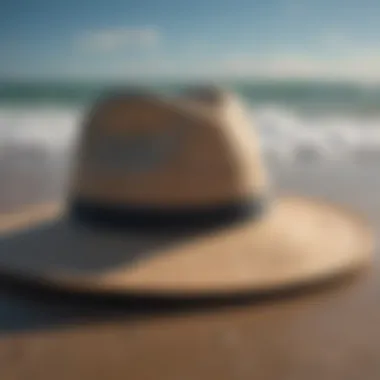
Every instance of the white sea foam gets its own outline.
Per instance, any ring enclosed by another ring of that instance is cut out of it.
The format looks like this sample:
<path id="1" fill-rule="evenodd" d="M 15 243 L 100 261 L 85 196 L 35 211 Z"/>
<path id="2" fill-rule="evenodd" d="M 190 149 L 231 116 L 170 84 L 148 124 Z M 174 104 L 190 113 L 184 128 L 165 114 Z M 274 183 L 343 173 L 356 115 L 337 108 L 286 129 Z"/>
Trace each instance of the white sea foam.
<path id="1" fill-rule="evenodd" d="M 274 106 L 252 110 L 252 123 L 258 130 L 263 149 L 269 160 L 274 160 L 283 165 L 291 165 L 295 163 L 332 163 L 347 162 L 358 163 L 370 160 L 380 162 L 380 117 L 370 119 L 339 116 L 332 116 L 322 115 L 310 117 L 300 115 L 289 109 Z M 19 147 L 38 147 L 45 151 L 54 153 L 65 152 L 75 141 L 84 111 L 78 108 L 48 107 L 22 107 L 18 106 L 8 107 L 1 106 L 0 111 L 0 152 L 10 146 Z"/>
<path id="2" fill-rule="evenodd" d="M 252 115 L 253 124 L 259 129 L 263 149 L 269 157 L 279 160 L 282 164 L 291 164 L 295 162 L 311 162 L 318 163 L 347 162 L 358 163 L 371 160 L 380 162 L 380 117 L 375 118 L 353 117 L 322 115 L 310 117 L 298 115 L 290 110 L 272 107 L 255 110 Z"/>
<path id="3" fill-rule="evenodd" d="M 0 146 L 8 146 L 10 145 L 25 146 L 29 145 L 38 146 L 48 150 L 54 150 L 67 147 L 72 144 L 77 134 L 82 114 L 81 109 L 57 108 L 39 108 L 27 107 L 23 108 L 15 107 L 0 108 Z"/>

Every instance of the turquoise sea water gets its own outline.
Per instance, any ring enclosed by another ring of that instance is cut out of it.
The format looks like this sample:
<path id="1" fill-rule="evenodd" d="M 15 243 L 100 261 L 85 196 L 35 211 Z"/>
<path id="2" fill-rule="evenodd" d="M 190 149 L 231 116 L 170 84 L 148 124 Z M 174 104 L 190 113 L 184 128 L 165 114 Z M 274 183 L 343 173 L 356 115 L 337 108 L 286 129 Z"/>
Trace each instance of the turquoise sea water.
<path id="1" fill-rule="evenodd" d="M 368 84 L 298 81 L 224 81 L 221 85 L 236 92 L 252 105 L 278 104 L 300 110 L 307 110 L 311 112 L 338 112 L 375 114 L 380 112 L 380 86 L 372 86 Z M 101 94 L 108 91 L 118 90 L 129 85 L 134 87 L 133 83 L 118 84 L 106 83 L 42 82 L 18 82 L 0 82 L 0 104 L 59 104 L 72 105 L 88 103 Z M 176 93 L 186 88 L 187 83 L 164 83 L 154 82 L 142 85 L 154 91 L 166 93 Z"/>

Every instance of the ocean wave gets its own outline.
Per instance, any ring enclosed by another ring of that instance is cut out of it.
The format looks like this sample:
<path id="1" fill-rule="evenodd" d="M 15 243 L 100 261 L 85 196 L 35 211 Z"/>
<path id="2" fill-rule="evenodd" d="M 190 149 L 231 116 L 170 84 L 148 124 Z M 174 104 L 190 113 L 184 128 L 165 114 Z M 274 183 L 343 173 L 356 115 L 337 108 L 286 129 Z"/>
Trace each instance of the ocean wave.
<path id="1" fill-rule="evenodd" d="M 282 165 L 292 165 L 296 163 L 306 164 L 327 164 L 343 162 L 359 163 L 376 160 L 380 163 L 380 118 L 369 118 L 338 115 L 325 115 L 303 116 L 291 109 L 274 105 L 270 106 L 251 109 L 251 117 L 253 126 L 257 129 L 264 154 L 267 159 Z M 9 147 L 38 147 L 47 152 L 64 153 L 74 144 L 83 115 L 83 109 L 64 107 L 15 107 L 0 107 L 0 152 L 9 151 Z"/>
<path id="2" fill-rule="evenodd" d="M 321 115 L 311 117 L 301 116 L 292 110 L 276 107 L 268 107 L 252 111 L 252 121 L 258 130 L 263 150 L 270 159 L 276 159 L 285 164 L 300 163 L 347 162 L 358 163 L 370 160 L 380 160 L 380 118 L 366 118 L 362 117 Z"/>
<path id="3" fill-rule="evenodd" d="M 38 145 L 48 150 L 52 149 L 65 148 L 71 145 L 76 137 L 83 113 L 82 109 L 76 108 L 54 107 L 47 107 L 37 108 L 32 106 L 30 107 L 16 107 L 0 108 L 0 146 L 19 145 L 17 146 Z"/>

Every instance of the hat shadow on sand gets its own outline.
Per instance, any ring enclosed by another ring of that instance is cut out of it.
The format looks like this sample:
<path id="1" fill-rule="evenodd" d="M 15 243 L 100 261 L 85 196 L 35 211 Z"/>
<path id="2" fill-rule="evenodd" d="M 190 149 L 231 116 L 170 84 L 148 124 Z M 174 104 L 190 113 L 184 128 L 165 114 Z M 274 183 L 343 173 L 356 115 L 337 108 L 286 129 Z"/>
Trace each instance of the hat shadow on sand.
<path id="1" fill-rule="evenodd" d="M 17 252 L 17 261 L 22 260 L 24 267 L 32 270 L 36 266 L 40 273 L 60 272 L 84 275 L 103 272 L 122 266 L 128 266 L 158 254 L 165 248 L 190 240 L 215 230 L 212 226 L 208 231 L 198 228 L 177 229 L 173 234 L 173 230 L 163 229 L 155 232 L 151 230 L 145 231 L 139 228 L 117 229 L 100 225 L 89 226 L 69 220 L 69 216 L 64 218 L 44 223 L 40 226 L 16 233 L 1 239 L 2 250 L 7 256 L 8 263 L 12 263 L 13 252 Z M 47 256 L 46 252 L 51 252 Z"/>
<path id="2" fill-rule="evenodd" d="M 266 292 L 250 292 L 219 296 L 214 294 L 188 297 L 172 295 L 137 294 L 128 292 L 105 294 L 80 290 L 74 292 L 27 276 L 15 276 L 7 272 L 1 273 L 0 282 L 1 286 L 0 297 L 0 334 L 5 333 L 62 328 L 69 325 L 94 324 L 152 318 L 159 316 L 197 312 L 206 312 L 212 309 L 226 310 L 243 306 L 257 307 L 264 304 L 307 295 L 317 294 L 334 286 L 335 291 L 347 287 L 360 272 L 343 274 L 317 284 L 289 287 Z M 193 239 L 218 228 L 214 226 L 207 230 L 196 228 L 178 229 L 177 233 L 162 231 L 155 233 L 132 229 L 128 232 L 134 239 L 122 239 L 129 242 L 128 250 L 113 249 L 105 256 L 101 243 L 94 241 L 92 247 L 85 255 L 70 254 L 70 239 L 61 238 L 66 234 L 79 233 L 84 237 L 83 229 L 90 229 L 85 226 L 72 226 L 66 219 L 45 223 L 38 227 L 0 239 L 9 252 L 22 249 L 26 253 L 25 260 L 35 261 L 43 260 L 44 270 L 48 271 L 61 269 L 75 271 L 86 274 L 109 270 L 120 265 L 133 265 L 139 261 L 154 257 L 162 249 Z M 106 235 L 113 240 L 116 248 L 120 238 L 127 233 L 122 230 L 106 230 Z M 50 259 L 46 261 L 46 255 L 38 255 L 41 244 L 52 252 Z M 98 226 L 87 232 L 93 234 L 104 227 Z M 82 237 L 75 244 L 86 244 Z M 141 233 L 149 237 L 141 240 Z"/>

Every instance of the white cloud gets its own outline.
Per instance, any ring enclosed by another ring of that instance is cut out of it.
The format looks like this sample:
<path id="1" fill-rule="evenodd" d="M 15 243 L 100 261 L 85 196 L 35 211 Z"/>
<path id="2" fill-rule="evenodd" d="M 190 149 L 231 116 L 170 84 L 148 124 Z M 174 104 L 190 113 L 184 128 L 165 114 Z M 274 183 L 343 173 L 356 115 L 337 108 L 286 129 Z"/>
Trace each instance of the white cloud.
<path id="1" fill-rule="evenodd" d="M 348 57 L 330 58 L 321 58 L 298 55 L 281 55 L 269 57 L 228 57 L 223 60 L 215 60 L 211 59 L 201 60 L 195 59 L 188 63 L 179 65 L 177 61 L 165 59 L 155 59 L 144 62 L 124 62 L 119 72 L 128 77 L 154 78 L 165 77 L 207 79 L 232 78 L 295 79 L 345 80 L 363 82 L 380 82 L 380 53 L 373 52 L 369 54 L 359 54 Z"/>
<path id="2" fill-rule="evenodd" d="M 79 37 L 77 41 L 81 46 L 92 50 L 109 51 L 121 49 L 134 46 L 141 47 L 151 47 L 157 44 L 160 39 L 160 35 L 159 31 L 151 27 L 137 28 L 126 28 L 120 28 L 106 29 L 95 31 L 88 31 Z"/>
<path id="3" fill-rule="evenodd" d="M 362 52 L 352 52 L 350 56 L 346 56 L 330 58 L 319 58 L 300 55 L 282 55 L 269 58 L 259 57 L 227 59 L 223 62 L 219 71 L 224 71 L 226 75 L 242 77 L 251 76 L 277 78 L 294 78 L 317 79 L 336 79 L 359 80 L 373 80 L 380 81 L 380 53 L 374 52 Z"/>

